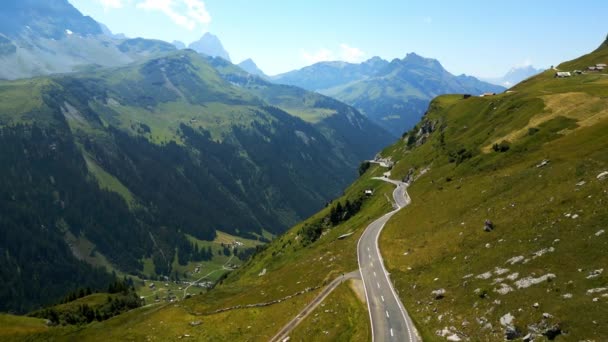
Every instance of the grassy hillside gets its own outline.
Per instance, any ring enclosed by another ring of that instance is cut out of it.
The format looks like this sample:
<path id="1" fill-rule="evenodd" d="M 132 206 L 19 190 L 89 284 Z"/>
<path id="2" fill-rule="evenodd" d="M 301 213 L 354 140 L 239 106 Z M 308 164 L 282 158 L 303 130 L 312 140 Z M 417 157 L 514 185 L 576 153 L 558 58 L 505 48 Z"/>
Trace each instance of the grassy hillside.
<path id="1" fill-rule="evenodd" d="M 464 99 L 460 96 L 443 96 L 434 100 L 422 122 L 401 141 L 382 152 L 397 161 L 392 174 L 403 178 L 413 169 L 418 178 L 408 190 L 414 202 L 388 222 L 380 243 L 389 272 L 404 303 L 427 340 L 442 340 L 453 334 L 473 340 L 501 340 L 509 330 L 512 336 L 536 335 L 541 340 L 561 334 L 556 340 L 604 340 L 608 336 L 606 287 L 608 280 L 603 270 L 608 261 L 604 252 L 608 244 L 607 179 L 597 176 L 608 170 L 607 140 L 608 122 L 608 73 L 588 73 L 565 79 L 552 78 L 555 71 L 548 71 L 518 85 L 505 94 L 489 97 Z M 579 59 L 559 65 L 558 70 L 571 71 L 608 60 L 608 47 L 604 44 L 600 49 Z M 442 288 L 446 290 L 445 298 L 435 299 L 430 292 Z M 489 232 L 484 231 L 485 220 L 490 220 L 494 228 Z M 508 313 L 515 318 L 509 324 L 504 318 Z"/>
<path id="2" fill-rule="evenodd" d="M 19 316 L 4 314 L 0 314 L 0 339 L 7 341 L 20 341 L 28 339 L 37 334 L 46 332 L 51 328 L 45 324 L 46 319 L 35 318 L 23 316 Z"/>
<path id="3" fill-rule="evenodd" d="M 240 268 L 226 276 L 216 288 L 206 293 L 197 294 L 188 299 L 172 304 L 161 303 L 148 305 L 102 322 L 95 322 L 76 330 L 71 327 L 56 327 L 37 337 L 63 340 L 136 339 L 156 338 L 164 340 L 176 340 L 186 335 L 199 339 L 225 340 L 229 339 L 267 341 L 313 299 L 322 286 L 340 275 L 357 269 L 356 246 L 359 237 L 365 227 L 378 216 L 390 210 L 391 206 L 388 199 L 392 192 L 390 184 L 369 179 L 368 175 L 379 174 L 384 171 L 373 165 L 367 175 L 345 191 L 345 195 L 328 207 L 275 240 Z M 343 286 L 329 297 L 334 311 L 340 315 L 327 315 L 325 330 L 330 329 L 333 336 L 347 338 L 368 335 L 369 319 L 363 305 L 349 287 Z M 365 189 L 373 189 L 375 194 L 364 201 L 361 210 L 349 219 L 334 226 L 327 226 L 313 243 L 306 239 L 305 229 L 328 215 L 338 202 L 344 204 L 347 199 L 352 202 L 361 197 Z M 298 334 L 304 338 L 309 335 L 327 338 L 320 330 L 309 331 L 310 323 L 305 322 Z M 248 304 L 269 303 L 260 307 L 242 307 Z M 343 240 L 337 238 L 347 233 L 354 233 Z M 216 312 L 226 308 L 230 310 Z"/>
<path id="4" fill-rule="evenodd" d="M 316 309 L 297 327 L 289 335 L 292 341 L 363 341 L 371 339 L 371 331 L 366 303 L 364 301 L 364 292 L 357 295 L 353 289 L 346 283 L 341 285 Z M 363 296 L 363 302 L 361 300 L 359 296 Z"/>

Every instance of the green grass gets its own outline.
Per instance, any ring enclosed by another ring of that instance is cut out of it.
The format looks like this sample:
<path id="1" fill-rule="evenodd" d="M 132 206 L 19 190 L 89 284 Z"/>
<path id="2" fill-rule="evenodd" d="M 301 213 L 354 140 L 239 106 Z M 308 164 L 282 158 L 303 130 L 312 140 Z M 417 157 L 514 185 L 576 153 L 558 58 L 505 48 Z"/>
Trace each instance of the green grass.
<path id="1" fill-rule="evenodd" d="M 0 314 L 0 340 L 7 341 L 15 341 L 24 340 L 31 335 L 47 332 L 50 328 L 45 324 L 46 320 L 42 319 L 4 314 Z"/>
<path id="2" fill-rule="evenodd" d="M 50 121 L 46 114 L 43 104 L 42 93 L 43 89 L 56 86 L 51 80 L 45 79 L 26 79 L 28 80 L 10 81 L 0 81 L 0 106 L 2 110 L 0 112 L 0 125 L 12 125 L 22 123 L 45 123 Z"/>
<path id="3" fill-rule="evenodd" d="M 106 171 L 101 167 L 87 154 L 83 153 L 86 164 L 89 171 L 95 178 L 99 184 L 100 188 L 118 193 L 125 201 L 129 207 L 129 208 L 133 209 L 137 205 L 137 201 L 134 196 L 127 187 L 122 184 L 118 179 Z"/>
<path id="4" fill-rule="evenodd" d="M 363 341 L 371 340 L 371 331 L 368 312 L 366 304 L 357 298 L 357 296 L 348 283 L 344 283 L 335 289 L 324 301 L 289 334 L 291 341 Z"/>
<path id="5" fill-rule="evenodd" d="M 115 272 L 118 274 L 122 273 L 114 267 L 107 259 L 104 255 L 98 252 L 95 245 L 83 235 L 76 237 L 73 233 L 68 230 L 66 230 L 64 237 L 65 241 L 69 244 L 73 254 L 80 260 L 84 261 L 91 265 L 98 267 L 104 267 L 109 272 Z"/>
<path id="6" fill-rule="evenodd" d="M 261 242 L 256 240 L 235 236 L 221 231 L 217 231 L 217 238 L 212 242 L 216 245 L 224 243 L 225 244 L 231 244 L 236 241 L 242 243 L 245 248 L 249 248 L 258 246 L 264 244 Z M 202 244 L 206 242 L 201 240 L 195 240 L 199 243 Z M 189 237 L 193 239 L 195 238 Z"/>
<path id="7" fill-rule="evenodd" d="M 587 295 L 586 290 L 606 286 L 608 279 L 604 274 L 592 279 L 587 278 L 590 271 L 604 267 L 608 262 L 605 251 L 608 246 L 608 236 L 594 234 L 608 225 L 607 182 L 595 179 L 599 173 L 608 170 L 608 139 L 608 117 L 597 117 L 589 124 L 589 115 L 607 109 L 605 104 L 586 111 L 590 103 L 608 95 L 608 84 L 602 79 L 587 80 L 595 76 L 586 75 L 566 80 L 556 79 L 548 72 L 515 87 L 516 92 L 492 97 L 462 100 L 454 96 L 440 97 L 434 101 L 425 120 L 438 121 L 438 128 L 424 145 L 410 150 L 404 140 L 382 152 L 398 161 L 393 170 L 394 177 L 403 177 L 412 166 L 418 171 L 429 166 L 430 171 L 418 179 L 409 190 L 413 203 L 392 217 L 381 236 L 380 245 L 388 270 L 403 301 L 426 340 L 445 340 L 434 333 L 450 325 L 472 340 L 502 340 L 503 330 L 498 319 L 509 312 L 515 316 L 515 325 L 527 334 L 529 325 L 540 323 L 544 311 L 554 316 L 548 321 L 560 325 L 566 334 L 559 340 L 606 339 L 608 332 L 605 306 L 608 301 L 605 297 Z M 559 103 L 551 109 L 546 109 L 547 96 L 559 96 L 574 92 L 588 94 L 577 98 L 586 99 L 568 109 L 567 103 Z M 509 133 L 522 130 L 526 133 L 512 140 L 509 151 L 502 153 L 483 150 Z M 555 279 L 520 289 L 506 276 L 516 274 L 518 279 L 554 274 Z M 447 161 L 449 153 L 461 148 L 472 151 L 472 158 L 458 164 Z M 550 115 L 556 108 L 564 112 L 532 127 L 538 129 L 529 134 L 528 124 L 541 115 Z M 447 292 L 445 299 L 433 300 L 430 291 L 445 288 Z M 482 229 L 487 218 L 497 227 L 489 234 Z M 504 295 L 497 292 L 503 282 L 515 290 Z M 507 260 L 520 255 L 529 261 L 510 265 Z M 495 328 L 486 330 L 477 321 L 485 318 Z M 533 253 L 549 247 L 555 250 L 534 258 Z M 488 280 L 476 277 L 487 272 L 493 272 Z M 550 160 L 548 166 L 536 167 L 544 158 Z M 508 269 L 503 275 L 496 274 L 496 267 Z M 476 291 L 487 292 L 487 298 L 481 298 Z M 538 309 L 531 307 L 536 301 L 541 305 Z M 572 298 L 564 298 L 563 294 L 571 294 Z"/>
<path id="8" fill-rule="evenodd" d="M 277 330 L 290 320 L 290 317 L 295 316 L 301 307 L 311 300 L 314 294 L 310 293 L 290 301 L 286 301 L 270 307 L 234 310 L 214 315 L 203 315 L 188 312 L 178 304 L 158 305 L 149 306 L 131 311 L 103 322 L 95 322 L 82 329 L 75 329 L 57 328 L 37 337 L 64 341 L 76 340 L 80 341 L 119 340 L 143 340 L 176 341 L 182 340 L 187 335 L 194 340 L 209 341 L 247 340 L 256 341 L 268 341 L 272 336 L 272 332 Z M 189 323 L 199 321 L 201 325 L 193 326 Z"/>
<path id="9" fill-rule="evenodd" d="M 84 305 L 88 305 L 92 307 L 95 307 L 106 303 L 109 297 L 116 297 L 116 295 L 105 293 L 95 293 L 75 300 L 67 303 L 58 305 L 54 307 L 57 311 L 74 310 L 78 310 L 79 306 Z"/>

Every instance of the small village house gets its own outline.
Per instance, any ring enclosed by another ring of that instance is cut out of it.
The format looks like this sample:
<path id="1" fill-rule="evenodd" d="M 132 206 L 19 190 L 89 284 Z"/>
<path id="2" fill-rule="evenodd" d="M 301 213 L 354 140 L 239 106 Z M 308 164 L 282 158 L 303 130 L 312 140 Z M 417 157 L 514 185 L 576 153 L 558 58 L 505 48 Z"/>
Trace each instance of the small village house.
<path id="1" fill-rule="evenodd" d="M 556 72 L 555 74 L 555 78 L 565 78 L 570 77 L 573 75 L 569 72 Z"/>

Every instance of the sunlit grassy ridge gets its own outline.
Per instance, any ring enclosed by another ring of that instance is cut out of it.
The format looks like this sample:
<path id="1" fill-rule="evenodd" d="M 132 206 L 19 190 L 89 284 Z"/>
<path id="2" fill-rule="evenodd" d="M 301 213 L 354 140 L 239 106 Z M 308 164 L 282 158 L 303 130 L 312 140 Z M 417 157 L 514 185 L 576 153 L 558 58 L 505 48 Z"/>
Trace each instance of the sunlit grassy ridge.
<path id="1" fill-rule="evenodd" d="M 427 340 L 446 340 L 436 334 L 445 328 L 452 334 L 475 340 L 501 340 L 506 330 L 499 319 L 508 313 L 514 316 L 513 327 L 523 335 L 559 329 L 564 340 L 602 340 L 608 336 L 606 306 L 608 300 L 601 292 L 594 294 L 586 291 L 607 286 L 608 278 L 600 271 L 608 261 L 605 251 L 608 246 L 608 237 L 603 233 L 608 223 L 608 181 L 596 177 L 608 169 L 608 122 L 605 99 L 608 94 L 608 74 L 579 74 L 569 79 L 555 79 L 551 70 L 513 87 L 512 92 L 490 97 L 464 99 L 460 96 L 443 96 L 435 99 L 419 127 L 435 127 L 423 145 L 416 147 L 420 137 L 415 129 L 401 141 L 382 152 L 398 161 L 392 173 L 403 178 L 412 167 L 418 173 L 425 168 L 430 169 L 409 188 L 413 203 L 397 214 L 387 225 L 380 242 L 387 266 L 402 300 Z M 580 59 L 559 65 L 560 70 L 606 62 L 606 47 Z M 444 288 L 446 297 L 437 301 L 430 292 Z M 492 147 L 504 141 L 509 150 L 499 153 Z M 495 228 L 490 233 L 483 230 L 485 220 L 491 220 Z M 551 314 L 550 318 L 543 319 L 543 313 Z"/>

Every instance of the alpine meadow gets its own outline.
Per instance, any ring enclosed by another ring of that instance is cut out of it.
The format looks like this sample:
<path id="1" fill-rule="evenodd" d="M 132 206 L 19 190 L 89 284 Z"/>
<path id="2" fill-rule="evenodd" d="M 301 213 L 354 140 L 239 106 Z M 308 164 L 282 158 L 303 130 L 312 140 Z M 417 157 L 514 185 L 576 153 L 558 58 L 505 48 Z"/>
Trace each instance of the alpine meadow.
<path id="1" fill-rule="evenodd" d="M 0 341 L 9 341 L 547 341 L 608 341 L 608 37 L 603 14 L 608 8 L 602 1 L 586 0 L 577 6 L 546 1 L 485 4 L 472 0 L 457 4 L 383 0 L 376 3 L 268 1 L 262 4 L 208 0 L 6 0 L 0 4 Z"/>

